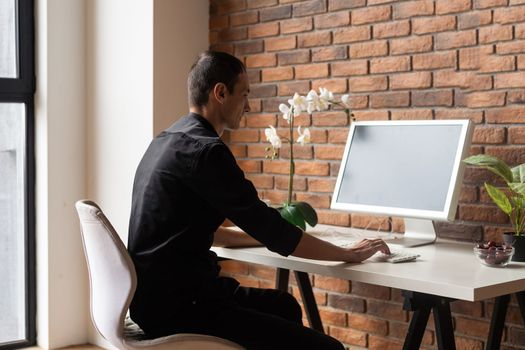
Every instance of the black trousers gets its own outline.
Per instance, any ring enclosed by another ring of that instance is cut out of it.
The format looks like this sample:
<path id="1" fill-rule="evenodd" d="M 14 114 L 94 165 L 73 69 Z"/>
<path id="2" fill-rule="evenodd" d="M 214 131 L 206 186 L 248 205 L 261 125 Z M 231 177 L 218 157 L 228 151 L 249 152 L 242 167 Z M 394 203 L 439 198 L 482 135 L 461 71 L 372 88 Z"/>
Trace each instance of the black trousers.
<path id="1" fill-rule="evenodd" d="M 239 287 L 233 296 L 227 300 L 200 302 L 190 306 L 170 322 L 170 328 L 162 330 L 164 334 L 183 333 L 181 332 L 207 334 L 227 339 L 239 344 L 250 350 L 257 350 L 262 349 L 269 350 L 281 349 L 344 350 L 343 345 L 334 338 L 302 325 L 302 311 L 296 299 L 288 293 L 279 290 Z"/>

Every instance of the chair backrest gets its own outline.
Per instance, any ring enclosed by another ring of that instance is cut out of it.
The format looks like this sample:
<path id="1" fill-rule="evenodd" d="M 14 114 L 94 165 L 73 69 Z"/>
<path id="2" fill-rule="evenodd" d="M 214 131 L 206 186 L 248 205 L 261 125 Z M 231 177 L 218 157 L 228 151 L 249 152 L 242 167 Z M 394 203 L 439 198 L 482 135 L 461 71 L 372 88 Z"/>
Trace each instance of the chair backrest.
<path id="1" fill-rule="evenodd" d="M 90 200 L 81 200 L 75 203 L 80 220 L 83 245 L 89 273 L 90 287 L 90 311 L 93 322 L 98 332 L 114 346 L 121 349 L 126 347 L 123 344 L 123 332 L 124 318 L 136 288 L 137 278 L 133 263 L 123 243 L 113 227 L 98 205 Z"/>

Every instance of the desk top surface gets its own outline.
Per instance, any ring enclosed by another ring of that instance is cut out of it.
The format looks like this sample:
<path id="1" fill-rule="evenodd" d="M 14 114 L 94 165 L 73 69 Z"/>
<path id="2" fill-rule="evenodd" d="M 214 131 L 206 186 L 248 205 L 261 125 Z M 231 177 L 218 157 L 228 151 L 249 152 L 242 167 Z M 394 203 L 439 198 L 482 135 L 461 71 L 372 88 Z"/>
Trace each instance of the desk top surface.
<path id="1" fill-rule="evenodd" d="M 439 240 L 434 244 L 410 248 L 401 248 L 420 254 L 419 258 L 415 261 L 396 264 L 378 261 L 372 258 L 361 263 L 353 264 L 340 262 L 313 260 L 291 257 L 283 257 L 262 247 L 240 248 L 227 248 L 211 247 L 220 257 L 317 274 L 378 285 L 471 301 L 476 301 L 525 290 L 525 263 L 511 262 L 507 267 L 499 268 L 484 266 L 473 254 L 474 243 L 467 243 L 445 240 Z M 332 238 L 335 231 L 352 235 L 357 238 L 364 234 L 362 230 L 354 231 L 347 228 L 333 228 L 324 224 L 314 232 L 309 232 L 323 239 L 323 232 L 330 232 Z"/>

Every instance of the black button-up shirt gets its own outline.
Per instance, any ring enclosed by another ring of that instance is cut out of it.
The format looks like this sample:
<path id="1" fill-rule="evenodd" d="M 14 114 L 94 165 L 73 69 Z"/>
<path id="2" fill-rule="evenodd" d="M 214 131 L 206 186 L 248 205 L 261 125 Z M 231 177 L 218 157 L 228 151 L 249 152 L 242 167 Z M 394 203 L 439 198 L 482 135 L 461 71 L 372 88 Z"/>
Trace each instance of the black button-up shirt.
<path id="1" fill-rule="evenodd" d="M 137 289 L 131 305 L 131 317 L 146 330 L 162 323 L 175 316 L 178 309 L 201 300 L 218 300 L 232 294 L 238 285 L 236 281 L 219 277 L 219 268 L 216 254 L 210 250 L 215 232 L 226 217 L 275 253 L 286 256 L 294 251 L 302 235 L 301 230 L 285 221 L 275 209 L 269 207 L 258 198 L 257 191 L 238 166 L 232 153 L 219 137 L 211 124 L 200 115 L 190 113 L 161 133 L 152 141 L 140 163 L 135 176 L 129 230 L 128 248 L 136 269 L 138 280 Z"/>

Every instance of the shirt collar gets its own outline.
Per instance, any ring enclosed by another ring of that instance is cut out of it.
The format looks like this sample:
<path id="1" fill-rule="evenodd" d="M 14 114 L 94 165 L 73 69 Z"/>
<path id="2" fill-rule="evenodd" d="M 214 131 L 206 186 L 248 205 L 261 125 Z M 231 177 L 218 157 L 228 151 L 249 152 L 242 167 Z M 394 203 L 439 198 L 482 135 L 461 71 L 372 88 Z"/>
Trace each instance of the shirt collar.
<path id="1" fill-rule="evenodd" d="M 207 119 L 200 115 L 196 113 L 192 112 L 191 111 L 188 115 L 189 118 L 192 118 L 196 120 L 206 128 L 207 130 L 212 131 L 218 136 L 219 136 L 213 126 Z"/>

